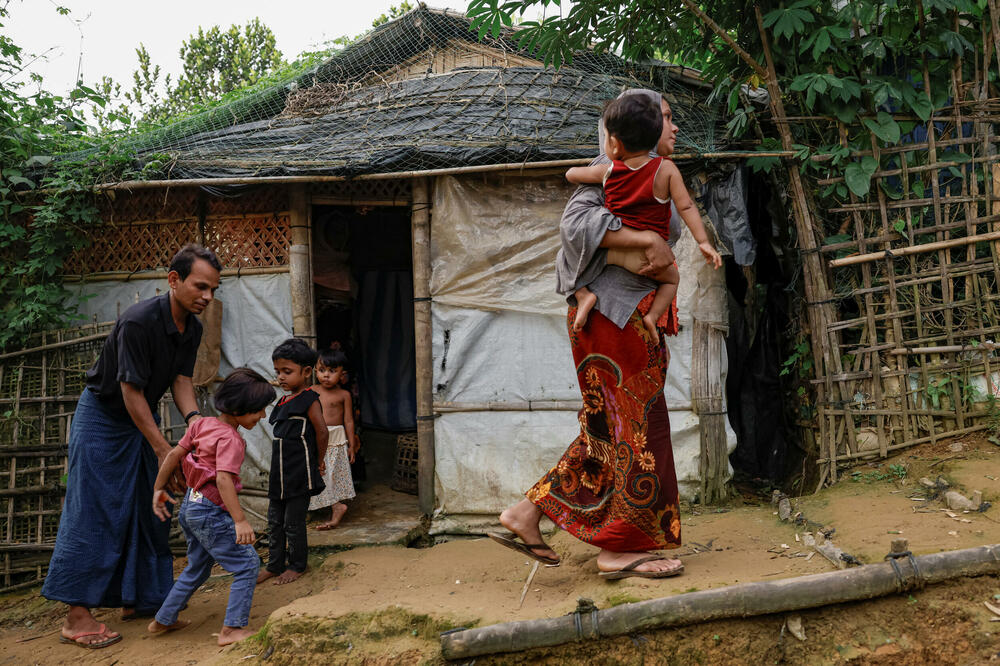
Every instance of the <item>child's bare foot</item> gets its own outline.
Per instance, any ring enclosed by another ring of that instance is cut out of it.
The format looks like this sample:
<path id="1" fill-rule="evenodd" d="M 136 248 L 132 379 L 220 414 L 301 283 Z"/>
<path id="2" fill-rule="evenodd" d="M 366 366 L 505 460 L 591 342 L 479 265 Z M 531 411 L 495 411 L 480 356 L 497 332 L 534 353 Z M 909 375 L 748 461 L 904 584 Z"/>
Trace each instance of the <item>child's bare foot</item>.
<path id="1" fill-rule="evenodd" d="M 577 302 L 577 309 L 573 327 L 573 331 L 579 331 L 583 329 L 587 322 L 591 311 L 597 303 L 597 295 L 585 288 L 580 288 L 575 295 Z"/>
<path id="2" fill-rule="evenodd" d="M 304 572 L 298 572 L 291 569 L 285 569 L 287 570 L 275 579 L 274 584 L 279 585 L 287 584 L 293 582 L 302 576 Z"/>
<path id="3" fill-rule="evenodd" d="M 224 626 L 218 635 L 218 646 L 226 646 L 241 641 L 252 636 L 255 632 L 246 627 L 232 627 Z"/>
<path id="4" fill-rule="evenodd" d="M 259 584 L 269 579 L 278 575 L 266 569 L 260 571 L 257 579 L 256 583 Z"/>
<path id="5" fill-rule="evenodd" d="M 659 332 L 657 328 L 656 321 L 650 314 L 646 314 L 642 319 L 643 324 L 646 329 L 654 340 L 659 341 Z"/>
<path id="6" fill-rule="evenodd" d="M 341 502 L 338 502 L 332 506 L 331 519 L 316 526 L 315 529 L 321 531 L 332 529 L 338 525 L 348 509 L 347 505 Z"/>
<path id="7" fill-rule="evenodd" d="M 179 619 L 170 625 L 163 625 L 154 619 L 147 627 L 148 632 L 154 634 L 169 632 L 185 628 L 190 624 L 190 621 Z"/>

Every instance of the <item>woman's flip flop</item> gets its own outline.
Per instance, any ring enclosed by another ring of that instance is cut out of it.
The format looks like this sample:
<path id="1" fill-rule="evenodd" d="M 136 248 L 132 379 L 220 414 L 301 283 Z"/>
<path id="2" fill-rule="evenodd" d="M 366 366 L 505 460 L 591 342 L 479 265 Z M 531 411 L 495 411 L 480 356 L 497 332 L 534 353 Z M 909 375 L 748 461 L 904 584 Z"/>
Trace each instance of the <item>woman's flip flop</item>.
<path id="1" fill-rule="evenodd" d="M 123 637 L 121 634 L 114 637 L 110 637 L 105 640 L 92 643 L 84 643 L 78 642 L 78 639 L 89 636 L 101 635 L 107 632 L 107 626 L 101 623 L 99 631 L 89 632 L 80 632 L 70 637 L 60 634 L 60 643 L 73 644 L 79 647 L 87 649 L 98 649 L 107 647 L 121 641 Z"/>
<path id="2" fill-rule="evenodd" d="M 609 580 L 615 580 L 629 577 L 652 578 L 663 578 L 675 576 L 681 574 L 684 569 L 683 564 L 674 569 L 659 571 L 638 571 L 634 569 L 642 564 L 648 562 L 668 559 L 658 554 L 639 558 L 618 570 L 603 572 L 599 572 L 599 577 Z"/>
<path id="3" fill-rule="evenodd" d="M 488 533 L 487 536 L 499 544 L 523 554 L 544 564 L 549 567 L 558 567 L 562 560 L 542 556 L 533 551 L 546 549 L 551 550 L 550 546 L 544 543 L 534 544 L 527 544 L 521 541 L 518 541 L 516 535 L 504 535 L 493 533 Z"/>

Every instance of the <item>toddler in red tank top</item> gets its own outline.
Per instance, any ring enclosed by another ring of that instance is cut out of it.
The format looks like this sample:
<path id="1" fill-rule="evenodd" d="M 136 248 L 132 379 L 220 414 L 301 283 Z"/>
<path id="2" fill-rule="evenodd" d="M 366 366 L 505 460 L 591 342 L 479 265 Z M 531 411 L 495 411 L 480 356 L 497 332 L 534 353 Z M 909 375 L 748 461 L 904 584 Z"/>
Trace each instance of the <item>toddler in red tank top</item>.
<path id="1" fill-rule="evenodd" d="M 613 161 L 610 166 L 603 164 L 568 169 L 567 180 L 577 184 L 604 184 L 606 208 L 621 219 L 623 225 L 634 229 L 654 231 L 669 241 L 670 203 L 672 198 L 681 217 L 695 239 L 706 261 L 717 269 L 721 266 L 721 258 L 708 239 L 701 217 L 684 184 L 679 171 L 672 161 L 665 157 L 651 157 L 650 152 L 655 149 L 665 129 L 677 132 L 671 118 L 665 120 L 660 108 L 645 95 L 629 94 L 612 101 L 605 110 L 602 119 L 606 130 L 605 153 Z M 674 265 L 654 278 L 660 283 L 649 312 L 643 317 L 643 324 L 654 339 L 658 339 L 657 322 L 675 300 L 679 278 L 678 268 Z M 637 274 L 645 261 L 642 251 L 608 250 L 607 262 Z M 596 301 L 596 295 L 585 286 L 576 290 L 577 311 L 573 329 L 582 330 Z"/>

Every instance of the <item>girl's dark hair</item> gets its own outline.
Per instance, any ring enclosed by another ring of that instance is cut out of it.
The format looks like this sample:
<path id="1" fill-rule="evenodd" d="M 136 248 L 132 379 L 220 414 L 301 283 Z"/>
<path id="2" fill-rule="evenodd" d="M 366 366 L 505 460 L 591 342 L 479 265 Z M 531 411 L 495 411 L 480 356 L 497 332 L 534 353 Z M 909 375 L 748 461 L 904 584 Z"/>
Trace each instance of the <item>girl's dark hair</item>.
<path id="1" fill-rule="evenodd" d="M 317 357 L 317 353 L 302 340 L 298 338 L 291 338 L 286 340 L 276 347 L 272 354 L 272 361 L 282 359 L 291 361 L 303 367 L 311 367 L 315 365 Z"/>
<path id="2" fill-rule="evenodd" d="M 322 349 L 318 355 L 318 361 L 328 368 L 333 369 L 340 367 L 346 368 L 348 364 L 348 357 L 341 349 Z"/>
<path id="3" fill-rule="evenodd" d="M 235 416 L 254 413 L 264 408 L 276 398 L 276 391 L 264 377 L 250 368 L 242 367 L 234 370 L 227 376 L 216 391 L 214 397 L 214 406 L 219 412 Z"/>
<path id="4" fill-rule="evenodd" d="M 629 152 L 655 149 L 662 133 L 663 121 L 661 108 L 649 96 L 637 94 L 628 94 L 612 101 L 607 105 L 602 116 L 606 131 L 620 141 Z"/>

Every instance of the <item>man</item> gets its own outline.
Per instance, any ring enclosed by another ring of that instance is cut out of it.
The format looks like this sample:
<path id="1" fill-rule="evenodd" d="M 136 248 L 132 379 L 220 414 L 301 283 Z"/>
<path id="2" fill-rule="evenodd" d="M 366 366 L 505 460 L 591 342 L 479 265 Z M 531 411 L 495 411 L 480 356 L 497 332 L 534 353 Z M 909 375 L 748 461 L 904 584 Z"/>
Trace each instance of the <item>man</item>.
<path id="1" fill-rule="evenodd" d="M 159 466 L 172 448 L 158 428 L 157 404 L 168 388 L 180 413 L 189 425 L 200 417 L 191 378 L 203 328 L 195 316 L 206 308 L 219 284 L 221 265 L 214 253 L 193 243 L 182 248 L 172 259 L 168 274 L 169 293 L 134 304 L 120 316 L 93 367 L 87 373 L 87 386 L 78 403 L 70 428 L 67 493 L 50 567 L 42 592 L 44 597 L 70 605 L 61 633 L 61 641 L 92 649 L 106 647 L 121 640 L 121 635 L 94 620 L 90 607 L 123 607 L 122 619 L 156 612 L 173 582 L 172 556 L 168 544 L 169 523 L 156 520 L 151 510 L 152 490 Z"/>

